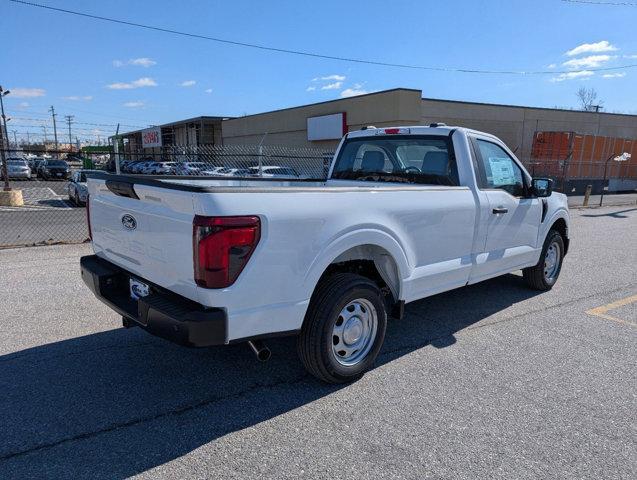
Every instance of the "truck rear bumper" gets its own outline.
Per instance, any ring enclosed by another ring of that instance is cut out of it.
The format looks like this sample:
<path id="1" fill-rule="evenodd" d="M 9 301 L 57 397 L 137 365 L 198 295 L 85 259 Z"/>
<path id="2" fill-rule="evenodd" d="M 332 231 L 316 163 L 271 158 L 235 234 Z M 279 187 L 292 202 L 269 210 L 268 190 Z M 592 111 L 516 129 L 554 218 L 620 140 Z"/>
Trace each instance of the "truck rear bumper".
<path id="1" fill-rule="evenodd" d="M 136 277 L 125 270 L 95 255 L 81 257 L 81 277 L 97 298 L 124 317 L 131 320 L 137 325 L 152 334 L 181 345 L 193 347 L 202 347 L 227 343 L 227 315 L 224 309 L 206 307 L 139 278 L 150 286 L 150 294 L 137 300 L 131 298 L 129 290 L 129 280 Z"/>

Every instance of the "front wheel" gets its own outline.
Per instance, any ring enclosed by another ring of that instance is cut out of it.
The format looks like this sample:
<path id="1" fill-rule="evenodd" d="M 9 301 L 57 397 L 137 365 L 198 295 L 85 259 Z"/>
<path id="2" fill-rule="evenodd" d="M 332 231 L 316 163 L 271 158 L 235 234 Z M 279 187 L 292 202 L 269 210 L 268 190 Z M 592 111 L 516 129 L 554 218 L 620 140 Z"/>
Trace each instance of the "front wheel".
<path id="1" fill-rule="evenodd" d="M 539 261 L 536 266 L 523 269 L 523 276 L 528 285 L 534 289 L 544 291 L 550 290 L 556 282 L 560 274 L 565 251 L 563 238 L 560 233 L 555 230 L 550 230 L 545 241 Z"/>
<path id="2" fill-rule="evenodd" d="M 337 273 L 321 281 L 311 299 L 298 342 L 299 355 L 305 367 L 312 375 L 328 383 L 344 383 L 357 379 L 372 366 L 384 341 L 387 319 L 386 307 L 380 290 L 376 284 L 365 277 L 349 273 Z"/>

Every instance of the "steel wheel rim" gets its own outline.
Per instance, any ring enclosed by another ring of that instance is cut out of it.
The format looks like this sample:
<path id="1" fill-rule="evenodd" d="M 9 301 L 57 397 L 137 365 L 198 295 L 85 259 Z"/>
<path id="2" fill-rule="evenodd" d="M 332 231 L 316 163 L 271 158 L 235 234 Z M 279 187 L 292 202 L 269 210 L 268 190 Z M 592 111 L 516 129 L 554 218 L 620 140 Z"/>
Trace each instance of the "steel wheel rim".
<path id="1" fill-rule="evenodd" d="M 361 362 L 367 355 L 373 346 L 378 326 L 378 314 L 376 308 L 369 300 L 360 298 L 350 301 L 341 311 L 334 323 L 332 330 L 332 352 L 337 362 L 345 366 L 353 366 Z"/>
<path id="2" fill-rule="evenodd" d="M 559 267 L 559 263 L 561 255 L 561 251 L 560 247 L 558 243 L 554 241 L 549 246 L 546 252 L 544 259 L 544 277 L 547 282 L 554 280 L 557 274 Z"/>

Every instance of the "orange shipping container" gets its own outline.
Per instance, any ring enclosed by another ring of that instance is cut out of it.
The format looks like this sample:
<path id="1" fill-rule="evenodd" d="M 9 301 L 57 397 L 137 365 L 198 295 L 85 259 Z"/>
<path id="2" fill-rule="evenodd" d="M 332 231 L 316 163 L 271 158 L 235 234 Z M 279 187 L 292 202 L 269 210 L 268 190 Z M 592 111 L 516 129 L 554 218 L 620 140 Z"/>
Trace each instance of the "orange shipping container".
<path id="1" fill-rule="evenodd" d="M 538 131 L 534 136 L 531 154 L 532 161 L 536 164 L 541 164 L 544 170 L 559 172 L 559 176 L 564 176 L 568 178 L 602 178 L 605 164 L 608 158 L 626 153 L 631 154 L 631 159 L 625 162 L 609 162 L 608 177 L 637 178 L 637 140 L 596 135 L 585 135 L 574 132 L 554 131 Z"/>

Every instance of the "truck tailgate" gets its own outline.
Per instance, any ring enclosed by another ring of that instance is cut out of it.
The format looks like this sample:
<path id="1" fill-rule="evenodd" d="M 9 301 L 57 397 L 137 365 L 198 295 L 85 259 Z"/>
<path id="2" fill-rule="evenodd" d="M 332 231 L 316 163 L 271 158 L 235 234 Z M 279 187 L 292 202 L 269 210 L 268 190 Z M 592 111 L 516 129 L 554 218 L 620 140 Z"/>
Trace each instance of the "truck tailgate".
<path id="1" fill-rule="evenodd" d="M 194 216 L 192 192 L 160 188 L 146 185 L 135 184 L 133 198 L 113 193 L 102 179 L 89 179 L 88 186 L 90 198 L 90 219 L 94 252 L 99 256 L 131 272 L 142 280 L 149 281 L 198 302 L 197 286 L 194 280 L 193 269 L 192 225 Z"/>

